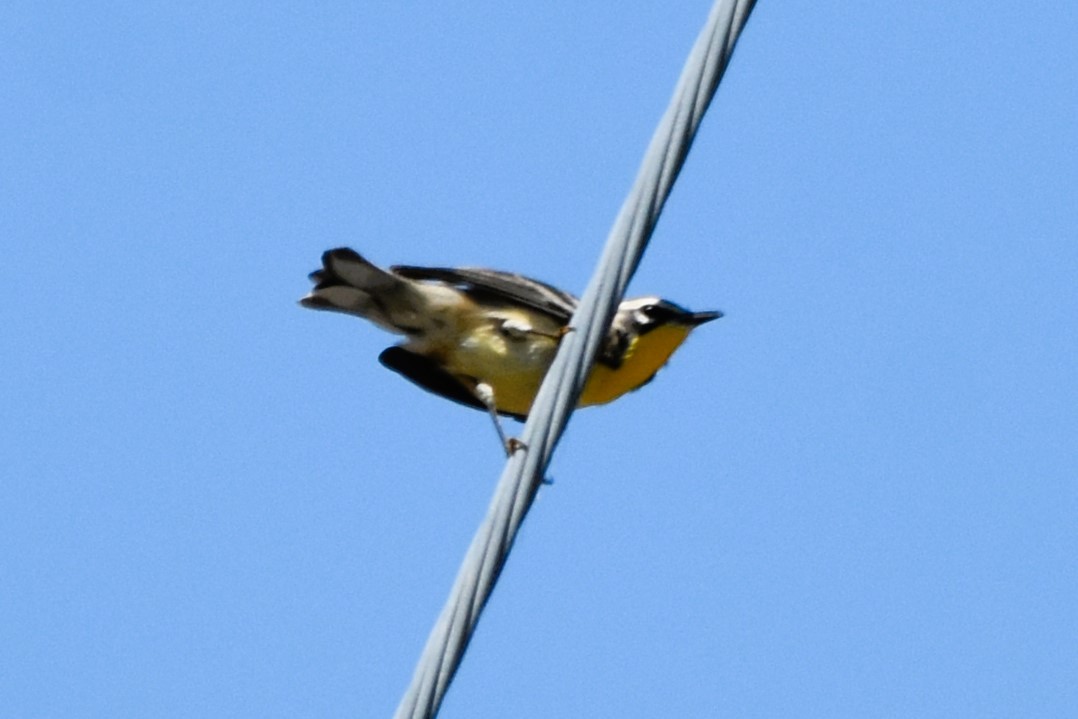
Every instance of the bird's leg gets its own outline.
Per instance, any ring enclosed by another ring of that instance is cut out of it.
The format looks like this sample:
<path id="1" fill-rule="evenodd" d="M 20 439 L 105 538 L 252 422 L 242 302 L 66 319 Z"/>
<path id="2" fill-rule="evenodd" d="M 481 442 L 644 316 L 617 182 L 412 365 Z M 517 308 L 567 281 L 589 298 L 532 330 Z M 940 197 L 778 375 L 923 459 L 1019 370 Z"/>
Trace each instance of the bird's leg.
<path id="1" fill-rule="evenodd" d="M 515 437 L 508 437 L 502 425 L 500 416 L 498 415 L 492 386 L 485 382 L 478 382 L 475 386 L 474 392 L 478 399 L 484 404 L 493 421 L 497 433 L 508 457 L 519 449 L 527 449 L 526 445 Z"/>

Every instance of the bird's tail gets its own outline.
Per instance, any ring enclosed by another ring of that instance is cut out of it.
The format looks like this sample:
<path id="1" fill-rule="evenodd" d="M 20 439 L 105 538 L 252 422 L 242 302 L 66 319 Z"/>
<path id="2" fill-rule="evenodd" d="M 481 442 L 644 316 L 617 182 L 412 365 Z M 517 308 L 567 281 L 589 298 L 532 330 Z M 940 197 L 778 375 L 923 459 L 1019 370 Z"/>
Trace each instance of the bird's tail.
<path id="1" fill-rule="evenodd" d="M 409 320 L 422 310 L 423 297 L 411 281 L 393 274 L 374 265 L 350 248 L 338 248 L 324 252 L 322 257 L 323 267 L 308 276 L 315 284 L 310 293 L 298 302 L 307 308 L 340 312 L 362 317 L 392 332 L 409 333 Z"/>

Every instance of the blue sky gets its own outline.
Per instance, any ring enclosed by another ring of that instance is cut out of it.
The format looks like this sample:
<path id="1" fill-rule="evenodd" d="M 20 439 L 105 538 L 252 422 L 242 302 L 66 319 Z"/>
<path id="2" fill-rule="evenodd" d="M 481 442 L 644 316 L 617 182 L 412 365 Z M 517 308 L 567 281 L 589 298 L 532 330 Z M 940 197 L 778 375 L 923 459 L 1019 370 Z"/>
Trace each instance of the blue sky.
<path id="1" fill-rule="evenodd" d="M 703 2 L 614 5 L 476 3 L 465 9 L 414 4 L 8 2 L 0 12 L 0 276 L 9 298 L 0 307 L 0 703 L 8 717 L 375 717 L 393 712 L 503 464 L 486 417 L 421 392 L 376 363 L 391 337 L 361 322 L 297 307 L 323 249 L 349 244 L 382 264 L 481 265 L 522 272 L 581 292 L 709 5 Z M 613 405 L 576 414 L 447 699 L 442 716 L 1014 717 L 1078 715 L 1078 9 L 1059 3 L 761 3 L 756 9 L 631 290 L 728 315 L 698 332 L 651 385 Z"/>

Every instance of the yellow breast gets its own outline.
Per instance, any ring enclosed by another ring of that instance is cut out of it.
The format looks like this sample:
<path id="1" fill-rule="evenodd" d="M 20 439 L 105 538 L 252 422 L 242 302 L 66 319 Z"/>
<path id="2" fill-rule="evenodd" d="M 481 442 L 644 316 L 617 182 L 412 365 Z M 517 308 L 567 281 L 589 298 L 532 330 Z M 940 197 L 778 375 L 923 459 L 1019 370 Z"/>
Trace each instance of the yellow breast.
<path id="1" fill-rule="evenodd" d="M 682 325 L 664 325 L 639 336 L 629 348 L 620 367 L 612 368 L 601 363 L 595 365 L 580 398 L 580 407 L 607 403 L 639 387 L 653 377 L 688 336 L 690 328 Z"/>
<path id="2" fill-rule="evenodd" d="M 508 337 L 499 329 L 501 322 L 491 321 L 489 316 L 479 320 L 456 336 L 456 346 L 444 348 L 439 354 L 444 357 L 447 369 L 466 384 L 470 381 L 481 381 L 491 385 L 498 410 L 525 416 L 530 410 L 536 394 L 557 350 L 556 335 L 561 326 L 551 320 L 548 326 L 534 326 L 537 318 L 533 313 L 521 312 L 517 321 L 523 324 L 533 323 L 534 328 L 546 334 L 530 334 L 523 337 Z M 638 336 L 617 368 L 598 363 L 594 366 L 580 398 L 579 406 L 603 404 L 611 401 L 647 382 L 667 361 L 688 335 L 691 328 L 679 325 L 667 325 Z"/>
<path id="3" fill-rule="evenodd" d="M 500 410 L 515 414 L 525 415 L 529 411 L 540 384 L 552 361 L 557 349 L 557 335 L 561 325 L 543 315 L 516 310 L 500 310 L 493 316 L 485 316 L 459 335 L 456 345 L 445 354 L 447 369 L 467 384 L 469 380 L 486 382 L 493 389 L 495 401 Z M 508 336 L 500 329 L 504 320 L 537 330 L 536 334 L 525 333 Z"/>

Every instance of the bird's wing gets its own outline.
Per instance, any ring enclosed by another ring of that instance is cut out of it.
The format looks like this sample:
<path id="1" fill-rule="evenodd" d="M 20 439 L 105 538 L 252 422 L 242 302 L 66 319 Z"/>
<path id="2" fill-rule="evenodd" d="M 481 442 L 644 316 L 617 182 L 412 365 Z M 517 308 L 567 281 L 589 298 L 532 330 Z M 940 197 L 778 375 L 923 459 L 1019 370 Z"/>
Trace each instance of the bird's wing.
<path id="1" fill-rule="evenodd" d="M 393 346 L 383 351 L 379 356 L 379 360 L 385 367 L 398 373 L 416 385 L 432 393 L 466 406 L 486 411 L 486 406 L 463 384 L 431 359 L 398 346 Z M 499 411 L 501 415 L 524 421 L 526 416 L 507 412 Z"/>
<path id="2" fill-rule="evenodd" d="M 548 284 L 517 274 L 480 268 L 439 268 L 408 266 L 395 266 L 390 268 L 393 273 L 412 280 L 435 281 L 451 285 L 466 293 L 482 299 L 489 299 L 530 308 L 545 313 L 563 324 L 567 324 L 578 304 L 577 298 Z"/>

